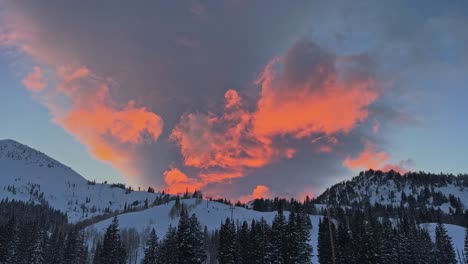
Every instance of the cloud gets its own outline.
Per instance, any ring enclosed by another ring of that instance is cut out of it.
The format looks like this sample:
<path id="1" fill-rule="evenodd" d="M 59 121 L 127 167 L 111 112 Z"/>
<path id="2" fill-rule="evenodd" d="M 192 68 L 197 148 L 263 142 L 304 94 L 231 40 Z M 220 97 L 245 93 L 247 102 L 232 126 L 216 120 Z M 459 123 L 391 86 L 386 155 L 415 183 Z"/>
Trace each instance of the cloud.
<path id="1" fill-rule="evenodd" d="M 355 158 L 352 158 L 349 156 L 344 160 L 343 165 L 355 171 L 366 169 L 372 169 L 377 170 L 388 171 L 393 170 L 402 173 L 404 173 L 408 171 L 410 167 L 414 166 L 414 162 L 410 159 L 401 161 L 397 164 L 388 163 L 390 159 L 389 155 L 384 151 L 378 151 L 375 145 L 368 141 L 365 144 L 364 150 Z"/>
<path id="2" fill-rule="evenodd" d="M 340 79 L 335 66 L 335 57 L 325 52 L 312 42 L 300 41 L 293 46 L 283 58 L 277 57 L 268 63 L 260 77 L 256 82 L 261 88 L 258 101 L 251 103 L 244 101 L 236 90 L 228 89 L 224 96 L 224 109 L 221 115 L 210 113 L 184 113 L 179 122 L 172 132 L 171 138 L 180 148 L 184 165 L 200 169 L 200 179 L 205 182 L 221 182 L 228 179 L 247 176 L 249 170 L 260 168 L 280 159 L 292 159 L 296 154 L 297 150 L 286 143 L 279 137 L 290 136 L 298 140 L 315 135 L 325 135 L 327 142 L 318 148 L 318 152 L 329 153 L 337 142 L 335 134 L 345 134 L 349 132 L 368 117 L 368 107 L 379 95 L 371 76 L 345 81 Z"/>
<path id="3" fill-rule="evenodd" d="M 411 159 L 406 159 L 408 160 L 402 160 L 395 164 L 386 164 L 380 169 L 383 171 L 388 171 L 393 170 L 398 172 L 402 174 L 409 171 L 415 166 L 415 162 Z"/>
<path id="4" fill-rule="evenodd" d="M 60 125 L 80 142 L 87 146 L 88 150 L 96 159 L 108 162 L 121 170 L 128 176 L 137 177 L 140 172 L 134 165 L 133 160 L 139 158 L 133 147 L 140 144 L 153 142 L 157 140 L 162 132 L 163 124 L 161 117 L 143 107 L 137 107 L 133 100 L 124 105 L 119 105 L 112 100 L 109 90 L 111 83 L 94 74 L 86 67 L 59 66 L 56 75 L 59 84 L 52 91 L 41 93 L 41 99 L 50 111 L 54 122 Z"/>
<path id="5" fill-rule="evenodd" d="M 213 114 L 195 113 L 185 113 L 181 118 L 179 123 L 173 130 L 171 134 L 171 139 L 179 146 L 183 159 L 185 165 L 209 171 L 205 171 L 200 174 L 202 180 L 209 182 L 216 182 L 243 176 L 244 171 L 249 168 L 259 168 L 266 165 L 276 158 L 283 157 L 292 157 L 294 151 L 290 148 L 280 149 L 273 146 L 271 141 L 258 138 L 252 133 L 252 114 L 242 107 L 240 98 L 236 91 L 232 90 L 228 90 L 225 95 L 225 111 L 220 117 Z"/>
<path id="6" fill-rule="evenodd" d="M 389 160 L 389 157 L 387 153 L 383 151 L 377 151 L 375 146 L 370 142 L 366 142 L 364 149 L 356 158 L 352 158 L 348 156 L 342 164 L 346 166 L 353 170 L 366 169 L 380 169 L 383 164 Z"/>
<path id="7" fill-rule="evenodd" d="M 253 200 L 262 198 L 266 199 L 274 197 L 274 195 L 268 187 L 264 185 L 257 185 L 253 190 L 251 194 L 249 195 L 239 197 L 238 200 L 245 203 Z"/>
<path id="8" fill-rule="evenodd" d="M 379 95 L 371 76 L 367 76 L 363 79 L 352 81 L 345 81 L 340 79 L 335 67 L 334 57 L 324 51 L 313 42 L 298 41 L 287 53 L 284 59 L 275 59 L 267 66 L 257 82 L 261 87 L 261 94 L 257 106 L 257 110 L 255 114 L 254 129 L 256 134 L 264 136 L 290 135 L 296 138 L 306 137 L 319 133 L 331 134 L 340 133 L 346 133 L 353 129 L 358 123 L 365 120 L 369 116 L 368 107 Z M 283 70 L 276 70 L 279 66 L 283 66 Z"/>
<path id="9" fill-rule="evenodd" d="M 195 179 L 190 178 L 184 173 L 177 168 L 174 167 L 165 171 L 163 174 L 165 182 L 169 192 L 174 194 L 183 193 L 187 191 L 192 192 L 200 189 L 203 185 Z"/>
<path id="10" fill-rule="evenodd" d="M 36 93 L 41 91 L 47 86 L 47 82 L 44 77 L 40 67 L 36 66 L 32 69 L 34 70 L 28 74 L 22 81 L 23 85 L 28 89 Z"/>

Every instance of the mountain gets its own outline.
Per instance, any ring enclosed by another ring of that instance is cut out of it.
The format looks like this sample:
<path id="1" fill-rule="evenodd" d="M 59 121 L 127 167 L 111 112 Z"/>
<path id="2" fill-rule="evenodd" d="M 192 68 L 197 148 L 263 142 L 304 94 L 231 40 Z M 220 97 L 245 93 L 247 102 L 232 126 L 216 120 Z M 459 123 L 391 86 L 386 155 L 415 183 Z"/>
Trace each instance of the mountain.
<path id="1" fill-rule="evenodd" d="M 338 205 L 345 206 L 363 206 L 368 203 L 373 206 L 392 207 L 397 207 L 401 205 L 418 209 L 428 209 L 440 210 L 446 214 L 454 214 L 459 213 L 468 208 L 468 175 L 435 174 L 422 172 L 409 172 L 403 175 L 394 171 L 386 172 L 369 170 L 351 179 L 334 185 L 315 199 L 317 203 Z"/>
<path id="2" fill-rule="evenodd" d="M 67 214 L 69 222 L 73 223 L 104 214 L 132 209 L 144 208 L 145 203 L 151 204 L 162 198 L 162 194 L 127 190 L 124 185 L 101 184 L 88 181 L 76 172 L 45 154 L 13 140 L 0 140 L 0 195 L 0 199 L 27 201 L 38 203 L 44 203 Z"/>

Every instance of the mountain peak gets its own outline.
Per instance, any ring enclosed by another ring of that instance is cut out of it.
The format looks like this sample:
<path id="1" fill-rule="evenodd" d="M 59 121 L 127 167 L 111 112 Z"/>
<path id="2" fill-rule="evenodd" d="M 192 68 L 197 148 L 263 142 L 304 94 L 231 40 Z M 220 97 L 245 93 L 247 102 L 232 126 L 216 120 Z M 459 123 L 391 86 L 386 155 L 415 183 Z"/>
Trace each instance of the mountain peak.
<path id="1" fill-rule="evenodd" d="M 7 159 L 21 161 L 29 165 L 36 165 L 40 167 L 46 166 L 50 168 L 60 167 L 65 168 L 69 168 L 56 160 L 39 151 L 32 148 L 28 146 L 11 139 L 0 140 L 0 159 Z"/>

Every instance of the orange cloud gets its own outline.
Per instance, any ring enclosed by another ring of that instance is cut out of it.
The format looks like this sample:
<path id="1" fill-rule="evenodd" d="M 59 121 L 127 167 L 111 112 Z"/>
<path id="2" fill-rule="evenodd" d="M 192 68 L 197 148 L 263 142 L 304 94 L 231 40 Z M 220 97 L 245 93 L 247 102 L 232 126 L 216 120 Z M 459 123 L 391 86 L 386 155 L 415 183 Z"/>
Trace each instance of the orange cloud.
<path id="1" fill-rule="evenodd" d="M 345 160 L 343 164 L 353 170 L 366 169 L 380 169 L 383 164 L 389 160 L 388 154 L 383 151 L 376 151 L 375 147 L 371 142 L 366 142 L 364 150 L 359 155 L 359 156 L 353 159 L 348 156 Z"/>
<path id="2" fill-rule="evenodd" d="M 171 139 L 179 146 L 185 165 L 200 169 L 200 179 L 206 182 L 220 182 L 225 180 L 244 176 L 248 169 L 260 168 L 281 158 L 293 158 L 296 153 L 295 149 L 277 143 L 276 138 L 284 136 L 290 136 L 297 139 L 320 135 L 327 141 L 317 151 L 324 153 L 332 152 L 332 145 L 337 144 L 336 134 L 349 132 L 360 122 L 364 121 L 369 116 L 368 107 L 379 95 L 372 78 L 355 78 L 346 81 L 341 79 L 334 66 L 333 56 L 325 53 L 314 44 L 306 45 L 301 44 L 292 48 L 284 58 L 274 58 L 267 66 L 256 82 L 261 88 L 259 98 L 254 105 L 248 105 L 235 90 L 229 89 L 224 96 L 225 103 L 223 112 L 220 116 L 212 113 L 185 113 L 171 133 Z"/>
<path id="3" fill-rule="evenodd" d="M 203 184 L 195 179 L 190 178 L 184 173 L 177 168 L 171 168 L 170 170 L 166 170 L 163 174 L 165 182 L 168 188 L 169 193 L 175 193 L 173 194 L 182 193 L 187 190 L 190 192 L 202 188 Z"/>
<path id="4" fill-rule="evenodd" d="M 253 200 L 256 199 L 264 198 L 265 199 L 272 198 L 274 195 L 268 187 L 264 185 L 258 185 L 253 189 L 252 194 L 239 197 L 238 200 L 245 203 Z"/>
<path id="5" fill-rule="evenodd" d="M 225 93 L 226 102 L 225 106 L 226 112 L 220 116 L 216 116 L 212 114 L 194 113 L 183 114 L 179 123 L 172 132 L 171 138 L 180 146 L 185 165 L 203 169 L 216 168 L 224 169 L 222 173 L 202 173 L 204 179 L 210 181 L 214 181 L 216 177 L 214 175 L 224 178 L 242 177 L 242 171 L 246 168 L 256 168 L 261 167 L 267 164 L 272 160 L 280 156 L 291 157 L 295 153 L 290 149 L 280 150 L 273 147 L 271 141 L 258 138 L 251 132 L 252 114 L 246 110 L 240 107 L 240 99 L 236 91 L 230 90 Z"/>
<path id="6" fill-rule="evenodd" d="M 22 81 L 23 85 L 28 89 L 36 93 L 42 91 L 47 85 L 47 83 L 40 68 L 36 66 L 32 69 L 34 70 L 28 74 Z"/>
<path id="7" fill-rule="evenodd" d="M 159 116 L 143 107 L 137 107 L 133 100 L 124 105 L 120 105 L 113 101 L 109 93 L 109 83 L 95 75 L 87 67 L 78 67 L 62 66 L 57 69 L 56 76 L 59 84 L 50 92 L 39 90 L 42 101 L 51 113 L 54 122 L 60 125 L 80 142 L 87 146 L 88 150 L 96 159 L 108 162 L 113 166 L 120 170 L 127 176 L 135 176 L 139 174 L 139 170 L 135 166 L 134 162 L 138 157 L 134 150 L 134 146 L 148 142 L 156 141 L 162 132 L 163 122 Z"/>
<path id="8" fill-rule="evenodd" d="M 409 167 L 413 165 L 413 160 L 407 160 L 401 161 L 397 164 L 388 163 L 389 159 L 389 155 L 383 151 L 377 151 L 375 146 L 371 142 L 366 142 L 364 150 L 354 159 L 348 156 L 342 164 L 353 170 L 370 169 L 386 171 L 394 170 L 400 173 L 404 173 L 409 170 L 405 167 Z"/>
<path id="9" fill-rule="evenodd" d="M 242 107 L 242 101 L 236 90 L 228 90 L 225 95 L 225 111 L 220 117 L 213 114 L 193 113 L 184 114 L 179 123 L 172 131 L 170 138 L 179 145 L 185 165 L 197 168 L 201 170 L 198 176 L 204 185 L 211 183 L 224 181 L 245 176 L 246 171 L 252 168 L 260 168 L 281 157 L 292 158 L 296 151 L 291 148 L 278 148 L 274 146 L 272 140 L 258 137 L 252 133 L 252 113 Z"/>
<path id="10" fill-rule="evenodd" d="M 375 83 L 372 79 L 350 82 L 342 82 L 333 71 L 326 76 L 321 76 L 324 80 L 318 83 L 310 80 L 292 84 L 285 81 L 284 72 L 279 72 L 275 69 L 280 61 L 275 58 L 266 68 L 257 82 L 261 87 L 261 96 L 258 102 L 254 120 L 255 133 L 262 136 L 291 135 L 297 138 L 301 138 L 318 133 L 324 133 L 328 135 L 339 133 L 346 133 L 353 129 L 358 123 L 366 119 L 369 114 L 367 108 L 379 95 L 374 88 Z"/>
<path id="11" fill-rule="evenodd" d="M 254 199 L 259 198 L 271 198 L 271 192 L 269 188 L 267 186 L 263 185 L 257 185 L 253 191 L 252 194 L 252 196 Z"/>

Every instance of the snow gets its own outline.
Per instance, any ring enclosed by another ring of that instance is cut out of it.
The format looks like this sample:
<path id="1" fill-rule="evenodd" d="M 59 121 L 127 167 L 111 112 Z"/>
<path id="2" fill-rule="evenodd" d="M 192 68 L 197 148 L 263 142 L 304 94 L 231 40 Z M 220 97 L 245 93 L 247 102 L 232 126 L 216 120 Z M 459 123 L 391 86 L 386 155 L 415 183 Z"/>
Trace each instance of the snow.
<path id="1" fill-rule="evenodd" d="M 129 205 L 137 201 L 142 206 L 147 198 L 150 204 L 161 194 L 135 191 L 126 194 L 125 190 L 118 188 L 113 188 L 108 184 L 101 184 L 89 185 L 86 179 L 68 167 L 40 152 L 12 140 L 0 140 L 0 199 L 31 201 L 38 203 L 44 200 L 53 208 L 66 213 L 70 222 L 74 223 L 84 219 L 103 214 L 105 210 L 123 211 L 125 204 Z M 96 211 L 92 212 L 93 207 Z"/>
<path id="2" fill-rule="evenodd" d="M 276 212 L 259 212 L 240 207 L 234 207 L 224 204 L 212 201 L 197 199 L 186 199 L 181 202 L 189 208 L 189 214 L 195 213 L 201 224 L 207 227 L 208 231 L 213 231 L 219 228 L 226 218 L 231 217 L 231 212 L 233 218 L 236 223 L 241 224 L 246 220 L 250 225 L 251 219 L 259 220 L 263 217 L 268 223 L 272 222 Z M 150 208 L 142 211 L 123 214 L 118 216 L 120 227 L 122 229 L 127 229 L 134 228 L 141 234 L 147 234 L 153 227 L 159 238 L 163 238 L 169 226 L 177 226 L 179 219 L 178 217 L 170 218 L 170 212 L 176 201 L 172 201 L 166 204 Z M 321 216 L 310 215 L 312 223 L 311 238 L 310 242 L 313 248 L 313 263 L 319 263 L 316 256 L 317 251 L 318 223 Z M 105 234 L 105 229 L 112 223 L 112 219 L 109 219 L 99 222 L 88 228 L 89 233 L 93 233 L 97 236 Z M 285 211 L 285 216 L 288 217 L 289 213 Z M 94 240 L 91 237 L 90 243 Z"/>

